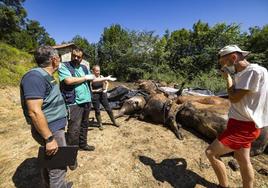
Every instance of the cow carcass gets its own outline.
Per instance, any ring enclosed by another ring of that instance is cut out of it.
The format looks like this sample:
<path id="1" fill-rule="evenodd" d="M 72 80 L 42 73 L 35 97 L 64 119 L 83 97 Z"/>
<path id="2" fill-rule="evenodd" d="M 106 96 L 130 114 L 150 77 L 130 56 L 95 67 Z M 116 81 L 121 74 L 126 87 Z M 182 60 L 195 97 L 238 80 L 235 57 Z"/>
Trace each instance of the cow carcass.
<path id="1" fill-rule="evenodd" d="M 170 128 L 175 134 L 178 139 L 182 139 L 182 136 L 179 130 L 180 127 L 179 123 L 178 126 L 175 120 L 176 120 L 176 110 L 177 112 L 180 105 L 179 105 L 175 102 L 169 99 L 162 93 L 158 94 L 153 94 L 145 101 L 144 97 L 142 96 L 136 96 L 129 99 L 125 101 L 122 107 L 119 111 L 117 115 L 115 116 L 116 118 L 120 117 L 124 115 L 131 115 L 139 113 L 138 117 L 141 121 L 142 120 L 159 124 L 163 124 Z"/>
<path id="2" fill-rule="evenodd" d="M 129 99 L 125 100 L 121 108 L 118 113 L 115 117 L 116 118 L 123 117 L 121 116 L 128 115 L 132 115 L 137 113 L 141 113 L 146 103 L 146 102 L 143 96 L 135 96 Z"/>
<path id="3" fill-rule="evenodd" d="M 135 98 L 127 100 L 119 112 L 118 118 L 124 114 L 133 114 L 139 111 L 141 114 L 139 119 L 159 124 L 163 124 L 171 129 L 179 139 L 182 139 L 182 135 L 179 130 L 181 126 L 185 128 L 194 130 L 208 140 L 211 141 L 217 138 L 219 134 L 223 132 L 226 128 L 228 117 L 228 112 L 230 105 L 229 100 L 214 96 L 181 96 L 174 100 L 170 100 L 167 96 L 161 93 L 152 92 L 155 84 L 151 82 L 144 82 L 142 83 L 144 90 L 151 94 L 145 105 L 145 100 Z M 251 155 L 256 155 L 262 153 L 268 145 L 268 127 L 266 127 L 261 130 L 261 136 L 252 144 Z"/>
<path id="4" fill-rule="evenodd" d="M 183 103 L 179 110 L 176 114 L 176 121 L 182 125 L 182 127 L 189 128 L 194 130 L 203 136 L 210 141 L 216 139 L 219 134 L 223 132 L 226 128 L 228 117 L 228 112 L 230 104 L 228 100 L 220 98 L 214 97 L 198 97 L 196 98 L 191 96 L 189 97 L 185 96 L 177 100 L 180 105 L 182 101 Z M 251 156 L 258 155 L 264 151 L 268 144 L 268 127 L 266 127 L 261 129 L 261 134 L 259 138 L 252 143 Z M 189 100 L 193 98 L 195 100 Z"/>

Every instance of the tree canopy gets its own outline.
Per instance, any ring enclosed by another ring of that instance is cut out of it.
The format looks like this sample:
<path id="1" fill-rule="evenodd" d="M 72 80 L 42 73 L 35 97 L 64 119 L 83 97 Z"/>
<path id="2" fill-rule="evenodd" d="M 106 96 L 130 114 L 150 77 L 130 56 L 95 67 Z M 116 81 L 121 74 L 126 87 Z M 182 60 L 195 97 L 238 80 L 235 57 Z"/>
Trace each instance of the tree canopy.
<path id="1" fill-rule="evenodd" d="M 22 49 L 25 51 L 32 51 L 37 47 L 41 45 L 55 45 L 55 40 L 49 36 L 44 27 L 42 27 L 38 21 L 28 19 L 26 10 L 22 7 L 25 0 L 1 0 L 0 3 L 0 41 L 7 43 L 17 48 Z"/>
<path id="2" fill-rule="evenodd" d="M 233 44 L 239 45 L 244 50 L 252 51 L 248 58 L 252 62 L 256 62 L 268 68 L 268 25 L 261 27 L 252 26 L 248 32 L 242 32 L 240 27 L 237 23 L 230 24 L 222 23 L 218 23 L 212 26 L 200 20 L 193 24 L 192 29 L 180 29 L 172 31 L 166 30 L 163 36 L 156 35 L 154 31 L 140 31 L 130 30 L 121 26 L 120 24 L 113 24 L 103 30 L 99 42 L 95 43 L 90 43 L 86 38 L 79 35 L 74 36 L 69 42 L 73 42 L 85 52 L 86 58 L 91 64 L 99 64 L 102 68 L 103 74 L 111 74 L 124 81 L 131 81 L 139 79 L 148 79 L 163 80 L 169 82 L 187 81 L 189 83 L 193 83 L 201 87 L 214 87 L 214 90 L 218 90 L 222 86 L 217 86 L 220 80 L 217 70 L 218 69 L 217 56 L 218 51 L 226 45 Z M 0 42 L 7 43 L 15 47 L 26 51 L 30 51 L 41 45 L 54 45 L 55 41 L 47 32 L 45 28 L 37 21 L 27 19 L 27 13 L 23 6 L 24 0 L 0 0 Z"/>

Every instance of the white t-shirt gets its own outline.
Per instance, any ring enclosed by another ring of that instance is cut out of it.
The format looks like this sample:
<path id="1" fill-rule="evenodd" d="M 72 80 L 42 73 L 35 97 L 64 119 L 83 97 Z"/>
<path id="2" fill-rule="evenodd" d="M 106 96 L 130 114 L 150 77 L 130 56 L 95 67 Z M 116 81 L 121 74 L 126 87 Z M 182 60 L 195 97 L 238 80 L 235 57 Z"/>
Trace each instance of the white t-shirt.
<path id="1" fill-rule="evenodd" d="M 240 101 L 236 103 L 232 103 L 229 112 L 229 117 L 237 120 L 246 121 L 254 121 L 257 127 L 261 128 L 268 125 L 268 74 L 266 69 L 256 64 L 250 64 L 242 71 L 237 73 L 234 78 L 235 84 L 235 89 L 239 89 L 250 90 L 251 92 L 243 97 Z"/>

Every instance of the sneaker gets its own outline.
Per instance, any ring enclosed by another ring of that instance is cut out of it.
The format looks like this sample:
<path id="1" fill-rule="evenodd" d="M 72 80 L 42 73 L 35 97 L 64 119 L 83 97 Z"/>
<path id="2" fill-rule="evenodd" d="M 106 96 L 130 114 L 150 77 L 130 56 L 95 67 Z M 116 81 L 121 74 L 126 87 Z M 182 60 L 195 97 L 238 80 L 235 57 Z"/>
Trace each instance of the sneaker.
<path id="1" fill-rule="evenodd" d="M 94 151 L 95 149 L 95 147 L 93 146 L 91 146 L 87 144 L 88 145 L 86 145 L 82 147 L 81 148 L 81 145 L 79 149 L 85 151 Z"/>

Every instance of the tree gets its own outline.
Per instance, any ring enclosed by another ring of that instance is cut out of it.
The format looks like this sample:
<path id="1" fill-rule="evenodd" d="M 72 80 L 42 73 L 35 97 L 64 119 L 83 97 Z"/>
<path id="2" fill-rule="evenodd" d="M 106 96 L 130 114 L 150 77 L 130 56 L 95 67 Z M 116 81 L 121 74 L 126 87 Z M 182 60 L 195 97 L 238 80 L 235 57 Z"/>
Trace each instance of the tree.
<path id="1" fill-rule="evenodd" d="M 6 38 L 10 33 L 20 31 L 23 26 L 25 22 L 25 19 L 27 15 L 26 10 L 24 9 L 22 5 L 25 0 L 1 0 L 0 5 L 0 40 L 2 40 Z"/>
<path id="2" fill-rule="evenodd" d="M 183 29 L 172 32 L 167 44 L 167 48 L 171 55 L 168 58 L 169 62 L 169 66 L 176 72 L 191 80 L 199 74 L 208 73 L 213 69 L 217 68 L 217 54 L 219 49 L 226 45 L 231 44 L 243 44 L 245 37 L 241 34 L 239 25 L 233 24 L 229 25 L 223 24 L 216 24 L 215 26 L 211 27 L 206 23 L 199 21 L 193 25 L 193 30 L 189 30 Z"/>
<path id="3" fill-rule="evenodd" d="M 26 30 L 28 34 L 32 37 L 35 44 L 34 43 L 34 48 L 35 48 L 41 45 L 54 45 L 56 44 L 54 39 L 50 37 L 48 33 L 46 32 L 45 28 L 41 26 L 39 22 L 35 20 L 29 20 L 26 25 Z"/>
<path id="4" fill-rule="evenodd" d="M 247 43 L 246 45 L 248 50 L 252 52 L 252 54 L 248 57 L 250 57 L 249 60 L 256 62 L 263 65 L 264 67 L 268 68 L 268 25 L 266 25 L 262 27 L 264 28 L 257 27 L 253 27 L 249 29 L 250 31 L 250 33 L 247 38 L 248 38 Z"/>
<path id="5" fill-rule="evenodd" d="M 18 48 L 26 51 L 30 51 L 41 45 L 55 45 L 55 40 L 49 36 L 44 27 L 42 27 L 38 21 L 32 20 L 27 19 L 27 11 L 23 8 L 23 4 L 25 0 L 1 0 L 0 5 L 0 41 L 7 43 Z"/>
<path id="6" fill-rule="evenodd" d="M 109 27 L 110 28 L 105 28 L 99 43 L 98 44 L 98 61 L 101 66 L 102 66 L 103 72 L 107 74 L 111 74 L 118 77 L 122 77 L 126 72 L 126 68 L 128 63 L 126 57 L 131 46 L 131 40 L 130 40 L 128 31 L 122 28 L 119 24 L 116 24 Z"/>

